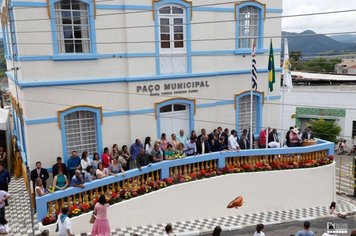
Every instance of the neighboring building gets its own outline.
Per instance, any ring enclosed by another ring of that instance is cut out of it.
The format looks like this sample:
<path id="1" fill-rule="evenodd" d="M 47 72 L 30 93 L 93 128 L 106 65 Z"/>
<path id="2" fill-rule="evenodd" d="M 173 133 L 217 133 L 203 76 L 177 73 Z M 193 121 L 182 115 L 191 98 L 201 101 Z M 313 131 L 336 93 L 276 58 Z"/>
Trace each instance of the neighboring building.
<path id="1" fill-rule="evenodd" d="M 356 110 L 355 106 L 356 96 L 356 76 L 345 75 L 319 74 L 299 72 L 292 72 L 294 88 L 289 92 L 285 92 L 284 104 L 283 127 L 288 127 L 295 124 L 303 130 L 312 119 L 317 119 L 322 118 L 326 120 L 336 120 L 342 129 L 340 135 L 350 141 L 352 136 L 356 136 Z"/>
<path id="2" fill-rule="evenodd" d="M 354 58 L 351 58 L 347 59 L 342 59 L 341 63 L 335 65 L 335 72 L 338 74 L 347 74 L 356 75 L 356 59 Z"/>
<path id="3" fill-rule="evenodd" d="M 129 145 L 137 138 L 143 139 L 150 135 L 154 141 L 164 132 L 169 136 L 182 128 L 188 136 L 191 130 L 205 128 L 210 131 L 219 126 L 240 130 L 249 126 L 251 75 L 251 38 L 257 38 L 258 91 L 254 95 L 254 112 L 253 117 L 255 133 L 258 134 L 266 119 L 264 99 L 267 94 L 269 36 L 281 35 L 281 18 L 267 19 L 282 15 L 282 0 L 231 2 L 216 0 L 213 5 L 201 0 L 188 1 L 182 0 L 139 0 L 127 1 L 63 0 L 13 1 L 2 2 L 2 20 L 10 90 L 13 97 L 14 134 L 23 157 L 31 168 L 39 159 L 45 167 L 52 166 L 57 156 L 63 156 L 66 161 L 72 150 L 102 153 L 103 147 L 116 143 Z M 280 96 L 279 86 L 280 68 L 277 69 L 275 90 L 269 95 L 270 103 L 279 104 Z M 271 126 L 279 125 L 279 106 L 270 106 Z M 273 38 L 276 53 L 275 62 L 279 62 L 280 38 Z"/>

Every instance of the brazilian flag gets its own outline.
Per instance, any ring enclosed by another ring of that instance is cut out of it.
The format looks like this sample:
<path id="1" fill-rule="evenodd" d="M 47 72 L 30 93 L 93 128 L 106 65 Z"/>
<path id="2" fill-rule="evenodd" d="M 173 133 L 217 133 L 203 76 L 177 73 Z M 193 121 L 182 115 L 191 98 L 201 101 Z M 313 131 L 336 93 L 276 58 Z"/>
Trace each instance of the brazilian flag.
<path id="1" fill-rule="evenodd" d="M 273 85 L 275 82 L 275 74 L 274 57 L 272 42 L 272 39 L 270 44 L 269 61 L 268 65 L 269 77 L 269 89 L 271 93 L 273 90 Z"/>

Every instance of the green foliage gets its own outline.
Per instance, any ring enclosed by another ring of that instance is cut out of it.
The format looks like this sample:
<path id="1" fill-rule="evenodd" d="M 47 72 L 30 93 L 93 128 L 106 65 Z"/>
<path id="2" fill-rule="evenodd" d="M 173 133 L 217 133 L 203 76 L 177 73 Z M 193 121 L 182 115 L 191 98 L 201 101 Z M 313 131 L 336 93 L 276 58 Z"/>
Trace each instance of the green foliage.
<path id="1" fill-rule="evenodd" d="M 310 125 L 309 123 L 308 125 L 312 126 L 315 137 L 318 138 L 332 142 L 337 143 L 337 135 L 338 137 L 341 131 L 341 127 L 333 120 L 334 121 L 327 121 L 323 119 L 320 119 L 316 120 L 312 120 Z"/>
<path id="2" fill-rule="evenodd" d="M 292 51 L 289 56 L 290 56 L 290 60 L 295 62 L 299 61 L 302 57 L 302 52 L 300 51 Z"/>
<path id="3" fill-rule="evenodd" d="M 301 52 L 297 51 L 291 53 L 290 57 L 291 61 L 292 70 L 298 71 L 302 71 L 318 73 L 333 73 L 334 71 L 335 65 L 341 62 L 341 59 L 337 58 L 328 59 L 326 58 L 315 58 L 309 61 L 301 61 L 302 56 Z"/>
<path id="4" fill-rule="evenodd" d="M 305 71 L 312 72 L 334 72 L 335 65 L 341 62 L 341 59 L 335 59 L 317 58 L 312 59 L 314 60 L 308 61 L 305 65 Z"/>
<path id="5" fill-rule="evenodd" d="M 1 77 L 5 76 L 6 66 L 6 61 L 4 55 L 4 49 L 3 44 L 0 40 L 0 77 Z"/>
<path id="6" fill-rule="evenodd" d="M 302 57 L 302 52 L 300 51 L 292 51 L 290 54 L 290 58 L 292 70 L 298 71 L 302 71 L 320 73 L 327 72 L 331 73 L 334 72 L 335 65 L 341 62 L 341 59 L 337 58 L 328 59 L 326 58 L 315 58 L 309 61 L 301 61 Z"/>

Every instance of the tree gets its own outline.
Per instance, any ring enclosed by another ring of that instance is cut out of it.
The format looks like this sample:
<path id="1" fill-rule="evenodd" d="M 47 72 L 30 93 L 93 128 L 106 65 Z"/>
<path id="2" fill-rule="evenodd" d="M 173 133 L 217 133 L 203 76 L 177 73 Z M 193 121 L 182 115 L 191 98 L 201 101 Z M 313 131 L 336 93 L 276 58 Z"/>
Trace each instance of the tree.
<path id="1" fill-rule="evenodd" d="M 306 63 L 305 66 L 304 70 L 308 72 L 317 72 L 315 73 L 323 72 L 327 72 L 331 73 L 334 72 L 335 65 L 341 62 L 341 59 L 335 58 L 330 59 L 322 58 L 314 58 Z"/>
<path id="2" fill-rule="evenodd" d="M 329 121 L 330 120 L 327 121 L 323 119 L 320 119 L 316 120 L 312 120 L 310 125 L 309 123 L 308 125 L 312 126 L 315 137 L 318 138 L 332 142 L 337 143 L 337 135 L 338 137 L 341 131 L 341 127 L 338 124 L 337 125 L 335 120 Z"/>
<path id="3" fill-rule="evenodd" d="M 300 61 L 300 60 L 302 57 L 302 52 L 300 51 L 292 51 L 290 54 L 290 60 L 295 62 Z"/>

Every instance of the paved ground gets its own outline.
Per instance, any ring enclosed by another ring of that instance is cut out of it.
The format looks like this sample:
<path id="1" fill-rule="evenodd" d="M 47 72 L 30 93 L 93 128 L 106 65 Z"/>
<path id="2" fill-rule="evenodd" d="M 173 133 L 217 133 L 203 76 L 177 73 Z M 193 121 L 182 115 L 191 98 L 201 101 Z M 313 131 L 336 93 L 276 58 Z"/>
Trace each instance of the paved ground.
<path id="1" fill-rule="evenodd" d="M 321 219 L 315 220 L 310 220 L 311 224 L 311 230 L 318 236 L 320 236 L 327 231 L 327 223 L 329 222 L 339 224 L 346 224 L 348 228 L 348 234 L 338 234 L 338 236 L 349 236 L 351 233 L 351 231 L 356 229 L 356 216 L 350 216 L 346 219 L 334 218 Z M 296 221 L 294 222 L 286 223 L 282 224 L 270 225 L 266 225 L 263 231 L 266 235 L 271 236 L 288 236 L 293 235 L 299 230 L 303 228 L 303 221 Z M 230 231 L 223 231 L 222 236 L 236 236 L 234 235 L 243 236 L 252 236 L 255 231 L 255 227 L 254 226 L 250 227 L 247 227 L 240 230 Z M 211 236 L 211 232 L 206 234 L 202 234 L 202 236 Z"/>
<path id="2" fill-rule="evenodd" d="M 220 225 L 224 230 L 223 235 L 240 235 L 242 236 L 253 235 L 255 225 L 262 222 L 266 225 L 265 229 L 266 235 L 279 236 L 291 235 L 301 228 L 302 222 L 306 219 L 311 220 L 312 224 L 312 229 L 319 235 L 325 232 L 327 222 L 346 223 L 348 224 L 349 229 L 356 229 L 356 221 L 355 216 L 350 216 L 345 220 L 332 218 L 328 218 L 328 211 L 327 206 L 319 206 L 319 207 L 300 209 L 292 209 L 284 211 L 264 212 L 256 214 L 245 215 L 226 217 L 211 219 L 206 219 L 184 222 L 173 223 L 176 235 L 211 235 L 211 231 L 216 225 Z M 29 199 L 28 194 L 24 191 L 25 187 L 22 179 L 14 179 L 10 184 L 9 190 L 13 197 L 10 202 L 10 206 L 6 208 L 6 217 L 10 223 L 11 235 L 17 236 L 22 235 L 29 235 L 33 236 L 29 206 Z M 349 194 L 353 193 L 347 173 L 349 173 L 349 164 L 353 158 L 347 157 L 342 157 L 342 168 L 341 178 L 336 177 L 338 182 L 340 179 L 340 187 L 342 194 L 338 195 L 338 210 L 344 212 L 356 212 L 356 199 L 351 197 L 346 197 L 345 193 Z M 151 225 L 149 226 L 143 226 L 119 229 L 113 231 L 111 235 L 130 236 L 135 233 L 141 236 L 150 235 L 163 235 L 164 225 Z M 339 165 L 341 157 L 336 157 L 337 167 L 336 175 L 339 175 Z M 36 223 L 34 229 L 35 235 L 39 234 L 38 226 Z M 337 181 L 337 191 L 339 185 Z M 81 234 L 85 236 L 90 234 Z M 88 232 L 91 226 L 89 226 Z"/>

